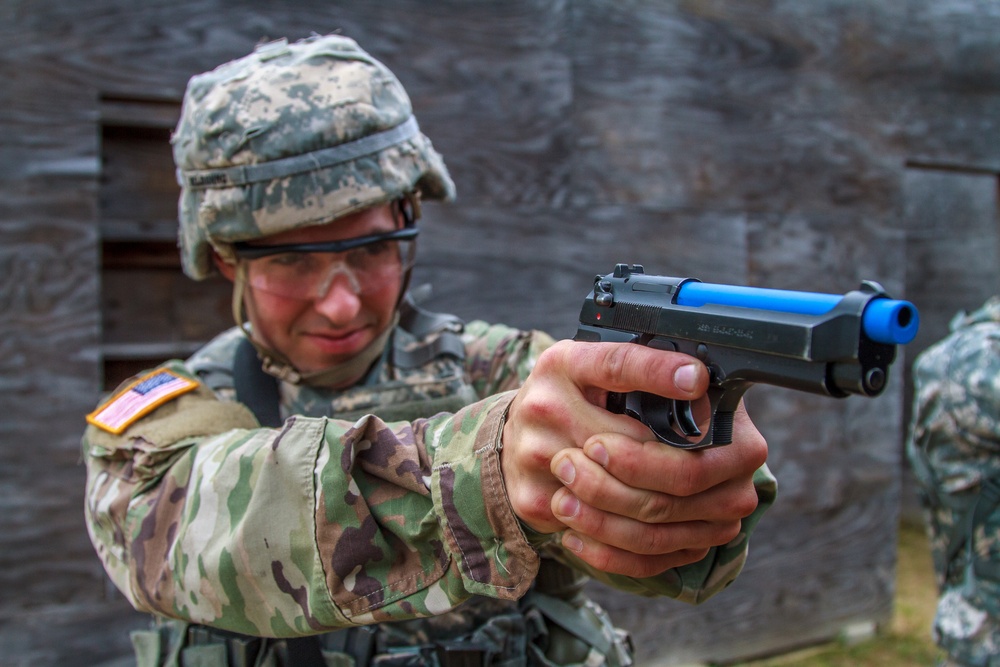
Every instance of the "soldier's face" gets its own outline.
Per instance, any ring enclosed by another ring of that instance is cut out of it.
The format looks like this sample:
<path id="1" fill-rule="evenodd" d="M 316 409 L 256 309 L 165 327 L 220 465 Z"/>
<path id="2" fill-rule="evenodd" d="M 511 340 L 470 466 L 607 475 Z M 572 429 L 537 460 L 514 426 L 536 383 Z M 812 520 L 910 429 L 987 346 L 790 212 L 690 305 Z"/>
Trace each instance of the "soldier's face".
<path id="1" fill-rule="evenodd" d="M 307 373 L 331 369 L 344 363 L 364 349 L 387 328 L 392 320 L 401 290 L 404 267 L 398 265 L 398 255 L 384 249 L 384 244 L 346 253 L 288 253 L 248 261 L 248 283 L 244 298 L 247 316 L 252 326 L 254 337 L 266 346 L 284 355 L 299 371 Z M 261 239 L 260 244 L 276 245 L 334 242 L 392 232 L 401 226 L 389 204 L 343 217 L 330 224 L 288 231 Z M 303 285 L 301 296 L 293 297 L 267 289 L 267 272 L 295 280 L 301 273 Z M 376 265 L 366 268 L 362 263 L 375 257 Z M 233 277 L 233 267 L 223 267 L 227 277 Z"/>

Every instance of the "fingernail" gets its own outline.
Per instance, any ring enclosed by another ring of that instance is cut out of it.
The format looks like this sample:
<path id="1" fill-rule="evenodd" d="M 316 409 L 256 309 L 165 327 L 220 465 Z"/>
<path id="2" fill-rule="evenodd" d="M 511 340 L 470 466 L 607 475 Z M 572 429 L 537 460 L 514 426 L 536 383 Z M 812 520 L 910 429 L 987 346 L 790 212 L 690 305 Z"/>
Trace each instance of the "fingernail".
<path id="1" fill-rule="evenodd" d="M 678 368 L 675 372 L 674 377 L 674 383 L 677 388 L 687 392 L 691 392 L 695 390 L 697 386 L 698 371 L 694 364 L 688 364 Z"/>
<path id="2" fill-rule="evenodd" d="M 571 518 L 576 516 L 580 507 L 580 502 L 572 493 L 564 492 L 562 497 L 557 501 L 556 514 L 562 517 Z"/>
<path id="3" fill-rule="evenodd" d="M 575 468 L 572 463 L 568 458 L 565 458 L 557 464 L 554 473 L 557 478 L 564 484 L 569 485 L 575 480 Z"/>
<path id="4" fill-rule="evenodd" d="M 586 455 L 593 461 L 605 468 L 608 466 L 609 460 L 609 455 L 605 447 L 600 443 L 595 443 L 590 448 L 585 450 Z"/>
<path id="5" fill-rule="evenodd" d="M 563 535 L 562 542 L 563 546 L 576 553 L 582 552 L 583 548 L 583 541 L 573 533 L 566 533 Z"/>

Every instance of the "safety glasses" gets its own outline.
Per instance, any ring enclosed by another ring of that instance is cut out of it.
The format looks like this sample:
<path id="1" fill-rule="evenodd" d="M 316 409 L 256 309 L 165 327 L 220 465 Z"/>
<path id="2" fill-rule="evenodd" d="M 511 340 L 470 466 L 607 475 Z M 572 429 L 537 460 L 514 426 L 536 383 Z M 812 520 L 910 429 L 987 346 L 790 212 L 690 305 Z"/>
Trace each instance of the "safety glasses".
<path id="1" fill-rule="evenodd" d="M 232 244 L 236 257 L 245 262 L 247 284 L 255 289 L 279 296 L 307 300 L 322 298 L 336 281 L 341 280 L 356 294 L 361 295 L 401 285 L 406 272 L 413 266 L 418 228 L 410 227 L 379 234 L 327 242 L 268 245 L 253 245 L 243 242 Z"/>

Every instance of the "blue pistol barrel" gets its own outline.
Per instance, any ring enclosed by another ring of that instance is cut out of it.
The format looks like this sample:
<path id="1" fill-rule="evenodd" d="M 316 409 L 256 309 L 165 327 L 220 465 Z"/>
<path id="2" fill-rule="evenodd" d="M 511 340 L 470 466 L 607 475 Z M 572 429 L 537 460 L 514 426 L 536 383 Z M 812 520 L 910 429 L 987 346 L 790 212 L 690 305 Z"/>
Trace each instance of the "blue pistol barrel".
<path id="1" fill-rule="evenodd" d="M 709 304 L 750 308 L 808 315 L 822 315 L 832 310 L 842 299 L 843 295 L 714 284 L 691 281 L 680 286 L 676 302 L 680 306 L 699 307 Z M 910 302 L 886 298 L 875 298 L 868 302 L 862 315 L 862 328 L 865 334 L 874 341 L 885 344 L 906 344 L 912 341 L 916 335 L 919 325 L 918 311 Z"/>

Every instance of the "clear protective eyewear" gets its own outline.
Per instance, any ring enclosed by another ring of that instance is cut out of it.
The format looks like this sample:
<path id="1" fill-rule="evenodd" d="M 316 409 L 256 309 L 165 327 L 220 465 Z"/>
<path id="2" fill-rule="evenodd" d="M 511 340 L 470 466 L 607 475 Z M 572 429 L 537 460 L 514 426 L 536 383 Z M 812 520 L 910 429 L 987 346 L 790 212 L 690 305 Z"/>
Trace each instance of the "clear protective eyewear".
<path id="1" fill-rule="evenodd" d="M 416 247 L 415 239 L 420 231 L 415 227 L 408 227 L 390 232 L 330 242 L 271 245 L 258 245 L 241 242 L 232 244 L 236 257 L 246 262 L 247 284 L 255 289 L 282 297 L 305 300 L 322 299 L 336 281 L 343 279 L 356 296 L 371 293 L 392 286 L 401 286 L 406 274 L 413 266 Z"/>

